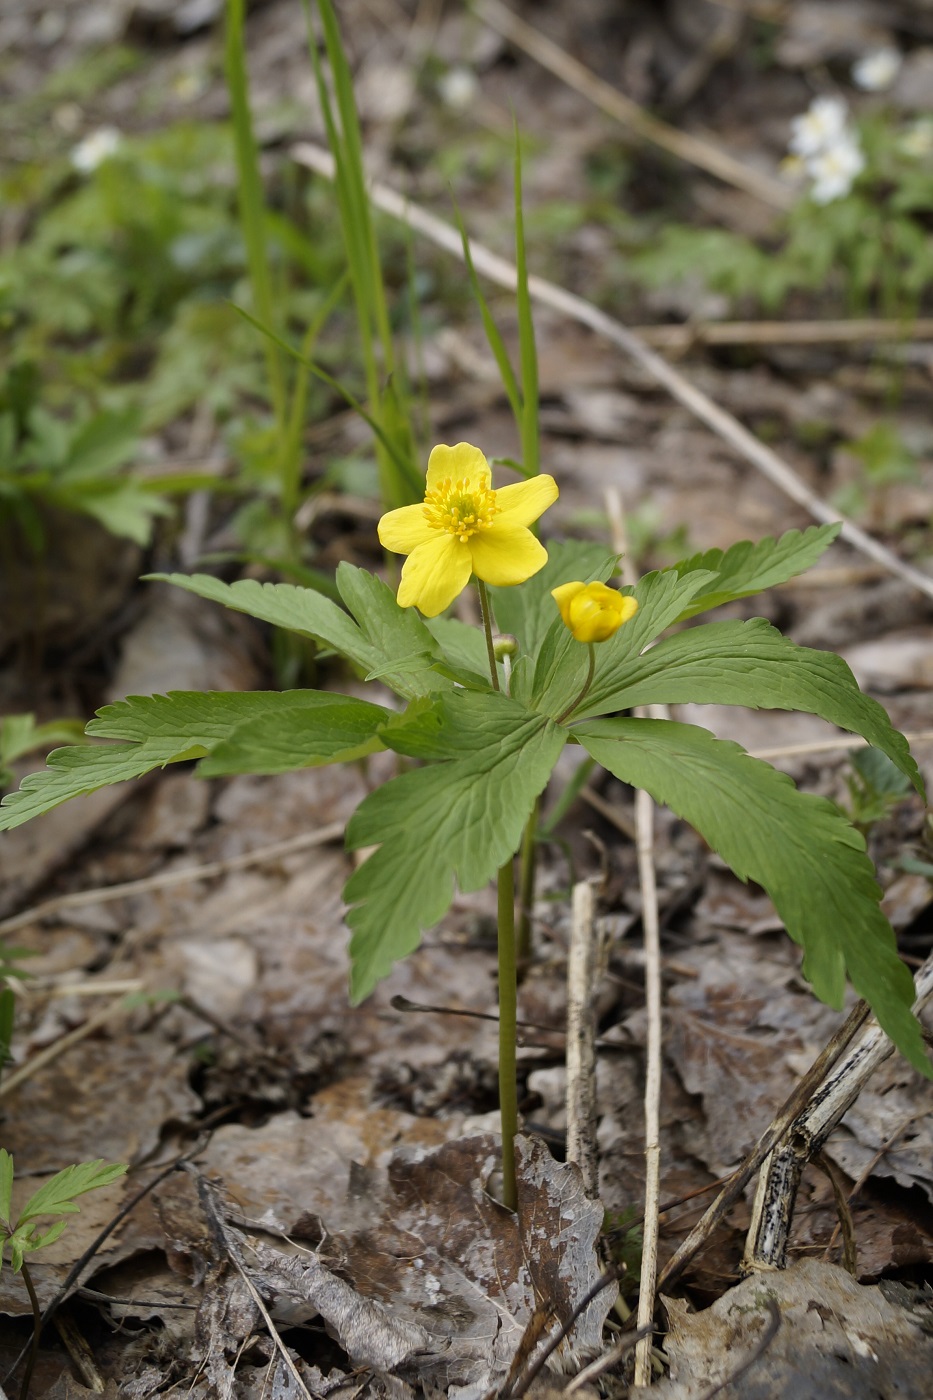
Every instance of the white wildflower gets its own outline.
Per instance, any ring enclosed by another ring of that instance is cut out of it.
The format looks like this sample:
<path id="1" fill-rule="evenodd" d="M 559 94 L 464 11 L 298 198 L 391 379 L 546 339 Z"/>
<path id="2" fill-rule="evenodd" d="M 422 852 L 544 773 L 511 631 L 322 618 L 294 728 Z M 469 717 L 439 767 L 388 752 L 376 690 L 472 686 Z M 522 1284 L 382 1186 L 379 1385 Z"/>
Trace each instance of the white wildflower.
<path id="1" fill-rule="evenodd" d="M 896 48 L 889 46 L 871 51 L 861 57 L 853 66 L 851 73 L 852 79 L 856 86 L 865 91 L 885 91 L 892 85 L 900 69 L 902 62 L 902 56 Z"/>
<path id="2" fill-rule="evenodd" d="M 827 204 L 848 194 L 856 177 L 860 174 L 865 164 L 864 157 L 855 137 L 848 132 L 827 149 L 810 158 L 807 163 L 807 169 L 813 183 L 810 193 L 812 199 L 819 204 Z"/>
<path id="3" fill-rule="evenodd" d="M 438 92 L 443 104 L 456 111 L 463 111 L 472 105 L 477 98 L 479 87 L 475 72 L 465 65 L 457 65 L 449 69 L 438 81 Z"/>
<path id="4" fill-rule="evenodd" d="M 122 142 L 121 133 L 113 126 L 104 126 L 91 133 L 74 147 L 71 153 L 71 165 L 82 174 L 89 174 L 117 152 Z"/>
<path id="5" fill-rule="evenodd" d="M 911 124 L 901 135 L 898 142 L 900 150 L 907 156 L 917 159 L 927 159 L 933 156 L 933 119 L 927 118 L 921 118 Z"/>
<path id="6" fill-rule="evenodd" d="M 822 96 L 814 99 L 806 113 L 794 119 L 791 124 L 792 133 L 790 148 L 791 153 L 805 159 L 826 150 L 847 132 L 848 109 L 844 99 L 830 96 Z"/>

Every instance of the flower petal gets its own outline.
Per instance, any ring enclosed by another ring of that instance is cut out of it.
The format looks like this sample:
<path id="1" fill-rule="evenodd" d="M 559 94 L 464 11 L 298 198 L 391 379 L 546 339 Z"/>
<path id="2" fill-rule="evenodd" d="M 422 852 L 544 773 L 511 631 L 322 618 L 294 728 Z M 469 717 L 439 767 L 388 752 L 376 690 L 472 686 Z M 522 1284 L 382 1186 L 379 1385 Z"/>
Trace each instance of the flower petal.
<path id="1" fill-rule="evenodd" d="M 546 473 L 504 487 L 496 491 L 497 523 L 506 524 L 510 527 L 531 525 L 558 499 L 558 487 L 555 479 Z"/>
<path id="2" fill-rule="evenodd" d="M 509 586 L 521 583 L 539 571 L 547 561 L 547 551 L 526 527 L 503 525 L 498 515 L 488 528 L 472 536 L 465 547 L 471 552 L 473 572 L 483 581 L 496 586 Z"/>
<path id="3" fill-rule="evenodd" d="M 382 516 L 378 524 L 378 537 L 383 547 L 395 553 L 408 554 L 435 536 L 436 532 L 425 519 L 423 504 L 406 506 L 395 509 Z"/>
<path id="4" fill-rule="evenodd" d="M 401 607 L 416 606 L 427 617 L 436 616 L 449 606 L 468 583 L 473 567 L 469 547 L 450 533 L 430 531 L 430 537 L 410 554 L 403 567 L 397 600 Z"/>
<path id="5" fill-rule="evenodd" d="M 454 446 L 436 445 L 430 453 L 427 472 L 426 495 L 448 478 L 453 480 L 468 479 L 479 489 L 488 489 L 491 483 L 491 473 L 487 459 L 479 449 L 466 442 L 461 442 Z"/>
<path id="6" fill-rule="evenodd" d="M 559 586 L 551 591 L 552 596 L 557 604 L 562 619 L 566 626 L 570 627 L 570 607 L 574 598 L 584 590 L 585 584 L 580 581 L 572 581 Z"/>

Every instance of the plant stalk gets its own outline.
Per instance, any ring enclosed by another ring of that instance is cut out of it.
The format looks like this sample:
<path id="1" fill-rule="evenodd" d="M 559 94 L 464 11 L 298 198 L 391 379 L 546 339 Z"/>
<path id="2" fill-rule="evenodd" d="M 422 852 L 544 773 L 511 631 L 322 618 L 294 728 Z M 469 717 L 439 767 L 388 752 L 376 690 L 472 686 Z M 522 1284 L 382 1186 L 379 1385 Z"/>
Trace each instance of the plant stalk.
<path id="1" fill-rule="evenodd" d="M 534 901 L 536 874 L 536 839 L 539 820 L 541 800 L 539 796 L 535 801 L 524 830 L 521 853 L 519 896 L 519 917 L 516 941 L 517 949 L 517 959 L 519 966 L 527 962 L 531 955 L 532 947 L 531 913 Z"/>
<path id="2" fill-rule="evenodd" d="M 498 973 L 499 995 L 499 1085 L 502 1146 L 503 1204 L 513 1212 L 517 1209 L 517 1184 L 514 1140 L 518 1130 L 517 1084 L 516 1071 L 517 1001 L 517 983 L 514 908 L 514 881 L 513 862 L 511 857 L 498 871 Z"/>
<path id="3" fill-rule="evenodd" d="M 22 1379 L 19 1395 L 21 1400 L 28 1400 L 31 1379 L 38 1359 L 40 1342 L 43 1324 L 42 1310 L 32 1280 L 28 1265 L 23 1259 L 20 1272 L 29 1297 L 33 1315 L 33 1331 L 29 1355 Z"/>
<path id="4" fill-rule="evenodd" d="M 500 691 L 500 686 L 493 637 L 493 624 L 492 613 L 485 584 L 477 577 L 476 582 L 480 603 L 492 686 L 495 691 Z"/>

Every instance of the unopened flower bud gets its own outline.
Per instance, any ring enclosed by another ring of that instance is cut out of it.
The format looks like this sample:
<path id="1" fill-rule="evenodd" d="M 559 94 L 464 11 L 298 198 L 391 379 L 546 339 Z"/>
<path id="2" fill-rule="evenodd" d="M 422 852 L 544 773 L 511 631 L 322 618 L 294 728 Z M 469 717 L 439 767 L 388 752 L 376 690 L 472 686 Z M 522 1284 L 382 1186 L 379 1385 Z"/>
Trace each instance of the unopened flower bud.
<path id="1" fill-rule="evenodd" d="M 574 581 L 551 590 L 564 622 L 576 640 L 586 643 L 602 642 L 610 637 L 636 613 L 639 603 L 633 598 L 598 582 L 586 584 Z"/>

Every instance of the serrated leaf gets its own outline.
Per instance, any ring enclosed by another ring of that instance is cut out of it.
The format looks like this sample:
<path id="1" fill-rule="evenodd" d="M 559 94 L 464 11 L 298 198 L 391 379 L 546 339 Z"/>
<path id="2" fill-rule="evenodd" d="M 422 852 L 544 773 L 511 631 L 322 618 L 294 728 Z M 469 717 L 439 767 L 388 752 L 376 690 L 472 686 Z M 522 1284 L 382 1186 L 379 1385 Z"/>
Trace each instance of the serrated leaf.
<path id="1" fill-rule="evenodd" d="M 254 580 L 242 580 L 229 584 L 204 574 L 185 575 L 174 573 L 146 575 L 146 580 L 167 582 L 236 611 L 308 638 L 333 649 L 369 670 L 380 663 L 372 648 L 367 646 L 357 625 L 336 603 L 316 592 L 296 585 L 280 583 L 260 583 Z"/>
<path id="2" fill-rule="evenodd" d="M 725 551 L 713 549 L 676 564 L 677 572 L 682 575 L 698 570 L 714 571 L 715 577 L 704 591 L 693 598 L 677 620 L 684 620 L 729 601 L 749 596 L 780 584 L 806 570 L 823 554 L 839 533 L 842 524 L 813 525 L 803 532 L 795 529 L 786 532 L 779 538 L 767 537 L 757 542 L 746 541 L 738 542 Z"/>
<path id="3" fill-rule="evenodd" d="M 67 1227 L 68 1223 L 67 1219 L 61 1219 L 53 1223 L 46 1231 L 40 1232 L 34 1229 L 28 1237 L 28 1250 L 34 1251 L 55 1242 L 62 1234 Z M 73 1211 L 77 1211 L 78 1207 L 73 1207 Z"/>
<path id="4" fill-rule="evenodd" d="M 201 757 L 201 750 L 163 755 L 136 745 L 113 745 L 102 748 L 62 748 L 49 754 L 46 768 L 25 776 L 19 789 L 4 795 L 0 804 L 0 831 L 10 830 L 72 798 L 93 792 L 104 786 L 143 776 L 154 769 L 186 757 Z"/>
<path id="5" fill-rule="evenodd" d="M 104 707 L 87 726 L 87 733 L 95 737 L 128 741 L 103 747 L 58 749 L 49 755 L 47 769 L 26 776 L 19 790 L 6 795 L 0 804 L 0 830 L 9 829 L 70 799 L 114 783 L 141 776 L 170 763 L 205 757 L 247 723 L 271 722 L 281 710 L 315 710 L 332 706 L 342 698 L 327 692 L 293 691 L 289 692 L 170 692 L 169 696 L 132 697 Z M 322 739 L 322 758 L 326 758 L 326 741 Z"/>
<path id="6" fill-rule="evenodd" d="M 809 712 L 861 736 L 891 759 L 923 796 L 923 780 L 907 744 L 879 703 L 862 693 L 848 665 L 834 653 L 800 647 L 762 618 L 742 622 L 736 620 L 705 624 L 671 636 L 641 655 L 632 658 L 611 694 L 586 698 L 579 711 L 581 718 L 643 705 L 688 703 L 731 705 Z"/>
<path id="7" fill-rule="evenodd" d="M 837 1009 L 842 1005 L 846 971 L 857 992 L 868 1002 L 884 1030 L 914 1066 L 932 1078 L 920 1027 L 910 1008 L 915 994 L 912 976 L 898 957 L 893 933 L 879 906 L 881 892 L 861 836 L 828 800 L 799 792 L 790 778 L 749 755 L 732 741 L 719 740 L 697 726 L 646 719 L 606 719 L 582 723 L 573 732 L 591 755 L 622 781 L 643 789 L 694 826 L 742 880 L 753 879 L 767 890 L 789 934 L 804 948 L 804 971 L 818 997 Z"/>
<path id="8" fill-rule="evenodd" d="M 586 700 L 587 712 L 594 713 L 593 707 L 614 695 L 632 660 L 679 617 L 684 607 L 706 584 L 713 575 L 708 571 L 694 571 L 681 578 L 674 568 L 645 574 L 634 588 L 623 590 L 637 599 L 639 607 L 633 618 L 606 641 L 597 645 L 594 679 Z M 587 668 L 587 648 L 575 640 L 558 615 L 552 624 L 539 653 L 533 685 L 534 705 L 541 711 L 555 717 L 560 716 L 580 692 Z M 550 598 L 551 607 L 556 613 L 556 603 Z"/>
<path id="9" fill-rule="evenodd" d="M 286 772 L 301 768 L 354 760 L 383 747 L 378 734 L 390 718 L 389 712 L 369 702 L 337 695 L 318 695 L 316 704 L 281 705 L 255 719 L 240 724 L 199 765 L 199 775 L 210 777 L 243 773 L 270 774 Z"/>
<path id="10" fill-rule="evenodd" d="M 336 581 L 341 597 L 356 620 L 364 639 L 378 658 L 376 665 L 367 669 L 376 671 L 395 693 L 407 699 L 450 688 L 450 682 L 433 668 L 441 656 L 433 637 L 415 608 L 399 608 L 394 592 L 376 576 L 342 561 L 337 570 Z M 404 658 L 404 665 L 398 666 L 398 658 Z"/>
<path id="11" fill-rule="evenodd" d="M 14 1174 L 14 1164 L 11 1155 L 4 1149 L 0 1148 L 0 1222 L 11 1224 L 11 1213 L 12 1189 Z"/>
<path id="12" fill-rule="evenodd" d="M 539 572 L 518 586 L 502 588 L 490 587 L 488 591 L 499 631 L 516 637 L 522 654 L 536 655 L 556 616 L 556 606 L 550 590 L 567 581 L 604 581 L 610 577 L 616 560 L 616 555 L 608 555 L 604 547 L 591 542 L 566 541 L 547 543 L 548 560 Z"/>
<path id="13" fill-rule="evenodd" d="M 41 1187 L 28 1201 L 20 1213 L 17 1228 L 27 1222 L 45 1215 L 74 1213 L 79 1209 L 74 1203 L 76 1198 L 90 1191 L 110 1184 L 126 1173 L 127 1165 L 108 1163 L 103 1158 L 92 1161 L 68 1166 L 59 1172 Z"/>
<path id="14" fill-rule="evenodd" d="M 349 879 L 344 895 L 351 907 L 346 920 L 353 931 L 351 991 L 355 1003 L 367 996 L 395 962 L 417 948 L 422 932 L 436 923 L 450 906 L 455 884 L 465 892 L 482 887 L 517 849 L 526 819 L 546 782 L 566 739 L 566 732 L 502 694 L 455 691 L 436 698 L 430 723 L 423 715 L 425 733 L 433 726 L 433 752 L 458 756 L 399 776 L 366 797 L 349 824 L 347 842 L 351 849 L 378 843 L 378 848 Z"/>
<path id="15" fill-rule="evenodd" d="M 405 645 L 387 652 L 384 647 L 386 637 L 382 629 L 387 611 L 384 598 L 374 589 L 367 596 L 369 601 L 376 600 L 376 611 L 367 633 L 337 604 L 316 591 L 290 584 L 259 583 L 253 580 L 243 580 L 228 585 L 207 575 L 153 574 L 147 578 L 167 582 L 278 627 L 298 633 L 338 652 L 367 674 L 374 671 L 383 674 L 396 693 L 407 699 L 450 685 L 426 664 L 423 670 L 402 670 L 394 676 L 384 669 L 396 656 L 410 657 L 425 648 L 433 652 L 433 643 L 425 630 L 426 642 L 412 643 L 411 638 L 420 635 L 416 625 L 421 621 L 412 610 L 394 609 L 408 619 Z M 342 564 L 343 585 L 351 596 L 357 597 L 363 610 L 364 590 L 347 581 L 346 569 L 353 574 L 365 573 Z M 393 603 L 391 592 L 380 585 Z"/>

